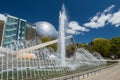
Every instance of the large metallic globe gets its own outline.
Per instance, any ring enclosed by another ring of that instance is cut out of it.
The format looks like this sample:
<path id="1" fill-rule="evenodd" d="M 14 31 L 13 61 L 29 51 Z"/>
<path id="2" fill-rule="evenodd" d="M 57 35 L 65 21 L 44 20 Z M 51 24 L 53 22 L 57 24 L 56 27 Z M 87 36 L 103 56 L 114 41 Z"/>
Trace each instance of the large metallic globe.
<path id="1" fill-rule="evenodd" d="M 35 23 L 37 35 L 41 38 L 46 37 L 53 39 L 57 38 L 57 32 L 55 28 L 52 24 L 49 23 L 44 21 L 39 21 L 41 22 L 37 22 Z"/>

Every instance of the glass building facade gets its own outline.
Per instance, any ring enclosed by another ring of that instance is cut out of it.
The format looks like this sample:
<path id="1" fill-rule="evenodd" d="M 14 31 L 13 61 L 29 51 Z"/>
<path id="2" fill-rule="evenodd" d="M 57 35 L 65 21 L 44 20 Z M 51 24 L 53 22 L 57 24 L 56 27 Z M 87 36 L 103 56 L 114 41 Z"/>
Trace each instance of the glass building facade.
<path id="1" fill-rule="evenodd" d="M 1 45 L 3 32 L 4 25 L 4 21 L 0 20 L 0 45 Z"/>
<path id="2" fill-rule="evenodd" d="M 26 23 L 26 20 L 22 19 L 20 19 L 16 17 L 9 15 L 4 15 L 4 19 L 5 18 L 7 19 L 2 21 L 1 19 L 0 21 L 0 41 L 1 39 L 0 43 L 1 41 L 1 46 L 7 47 L 5 46 L 8 45 L 12 43 L 17 40 L 24 40 L 25 38 Z"/>
<path id="3" fill-rule="evenodd" d="M 17 40 L 25 40 L 25 36 L 26 26 L 26 20 L 20 19 L 19 20 L 19 25 L 17 29 Z"/>

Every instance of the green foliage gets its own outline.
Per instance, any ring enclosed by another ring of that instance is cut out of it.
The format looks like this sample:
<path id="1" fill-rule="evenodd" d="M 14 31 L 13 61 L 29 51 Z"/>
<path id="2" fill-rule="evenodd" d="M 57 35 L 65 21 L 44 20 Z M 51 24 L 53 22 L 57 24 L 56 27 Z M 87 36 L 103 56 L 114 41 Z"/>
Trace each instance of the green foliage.
<path id="1" fill-rule="evenodd" d="M 88 47 L 88 45 L 84 43 L 82 44 L 77 44 L 77 47 L 80 48 L 82 47 L 83 48 L 87 49 Z"/>
<path id="2" fill-rule="evenodd" d="M 52 40 L 53 39 L 47 38 L 49 37 L 45 37 L 41 39 L 42 43 L 48 42 Z M 52 47 L 50 48 L 54 49 L 54 51 L 57 51 L 57 43 L 53 44 L 46 47 Z"/>
<path id="3" fill-rule="evenodd" d="M 51 39 L 47 37 L 42 37 L 44 38 L 41 38 L 42 43 L 48 42 L 52 40 Z"/>
<path id="4" fill-rule="evenodd" d="M 55 50 L 53 51 L 57 51 L 57 43 L 53 44 L 48 46 L 51 47 L 53 49 Z"/>
<path id="5" fill-rule="evenodd" d="M 90 52 L 94 52 L 94 51 L 99 53 L 104 57 L 111 57 L 109 56 L 114 55 L 120 58 L 120 37 L 115 37 L 117 38 L 113 38 L 109 40 L 102 38 L 97 38 L 93 40 L 90 44 L 84 44 L 86 43 L 82 44 L 77 44 L 77 47 L 79 48 L 83 47 L 82 48 L 88 49 Z M 68 57 L 72 57 L 70 56 L 74 55 L 75 49 L 73 44 L 70 44 L 69 46 L 68 44 L 66 48 L 67 50 L 66 54 L 67 52 L 66 56 Z M 47 46 L 50 47 L 54 49 L 54 51 L 57 51 L 57 44 L 54 44 Z M 44 43 L 45 42 L 51 41 L 52 40 L 46 37 L 44 38 L 43 38 L 40 40 Z"/>
<path id="6" fill-rule="evenodd" d="M 89 47 L 90 51 L 94 52 L 94 51 L 98 52 L 104 57 L 108 57 L 115 56 L 116 58 L 116 56 L 120 58 L 120 37 L 117 37 L 113 38 L 109 40 L 102 38 L 97 38 L 92 41 L 89 46 L 91 47 Z"/>
<path id="7" fill-rule="evenodd" d="M 111 46 L 110 47 L 110 54 L 113 55 L 114 55 L 120 58 L 120 37 L 118 37 L 110 39 Z"/>
<path id="8" fill-rule="evenodd" d="M 75 49 L 73 44 L 69 44 L 71 45 L 67 45 L 66 50 L 67 51 L 66 54 L 67 57 L 72 57 L 70 56 L 74 55 Z"/>
<path id="9" fill-rule="evenodd" d="M 99 52 L 102 56 L 107 57 L 109 56 L 109 52 L 110 44 L 109 40 L 107 40 L 103 38 L 97 38 L 92 41 L 90 46 L 92 47 L 90 47 L 92 51 Z"/>

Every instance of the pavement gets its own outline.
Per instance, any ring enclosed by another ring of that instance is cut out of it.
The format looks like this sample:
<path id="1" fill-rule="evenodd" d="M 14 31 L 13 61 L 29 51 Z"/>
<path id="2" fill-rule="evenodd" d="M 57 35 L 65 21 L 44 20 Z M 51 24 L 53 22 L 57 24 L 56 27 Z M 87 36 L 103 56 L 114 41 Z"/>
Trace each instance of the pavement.
<path id="1" fill-rule="evenodd" d="M 94 75 L 87 77 L 89 78 L 81 79 L 84 80 L 120 80 L 120 63 L 118 63 L 118 64 L 112 67 L 105 69 L 98 73 Z"/>

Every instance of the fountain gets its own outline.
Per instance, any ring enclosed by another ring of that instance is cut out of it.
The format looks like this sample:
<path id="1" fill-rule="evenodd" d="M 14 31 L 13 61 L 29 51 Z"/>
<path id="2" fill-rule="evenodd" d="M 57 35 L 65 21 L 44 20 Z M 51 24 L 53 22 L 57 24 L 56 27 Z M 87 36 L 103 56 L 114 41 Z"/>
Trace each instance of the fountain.
<path id="1" fill-rule="evenodd" d="M 63 3 L 62 9 L 59 13 L 59 31 L 58 44 L 58 52 L 60 55 L 61 61 L 61 65 L 64 66 L 65 66 L 66 62 L 65 64 L 65 56 L 66 52 L 65 45 L 65 27 L 67 23 L 67 19 L 65 9 L 65 7 Z"/>
<path id="2" fill-rule="evenodd" d="M 56 76 L 60 75 L 64 73 L 71 73 L 69 72 L 79 69 L 77 68 L 81 68 L 81 69 L 85 67 L 90 68 L 88 67 L 93 67 L 105 64 L 107 64 L 102 62 L 103 58 L 98 54 L 97 54 L 93 56 L 90 52 L 82 48 L 78 49 L 75 44 L 74 40 L 72 37 L 73 36 L 67 36 L 66 38 L 65 32 L 65 28 L 67 25 L 68 24 L 67 19 L 65 8 L 64 4 L 62 7 L 62 9 L 59 14 L 59 35 L 57 40 L 55 40 L 45 43 L 40 43 L 42 42 L 38 39 L 27 41 L 16 41 L 5 48 L 0 47 L 0 55 L 4 55 L 0 57 L 0 79 L 3 80 L 24 80 L 40 78 L 40 79 L 45 78 L 46 78 L 49 76 Z M 66 39 L 70 39 L 70 37 L 73 43 L 75 48 L 75 55 L 69 58 L 69 60 L 65 57 L 66 51 Z M 53 44 L 55 43 L 58 43 L 58 51 L 56 52 L 51 48 L 47 48 L 46 46 Z M 60 56 L 57 55 L 59 54 Z M 97 57 L 95 56 L 97 55 Z"/>

